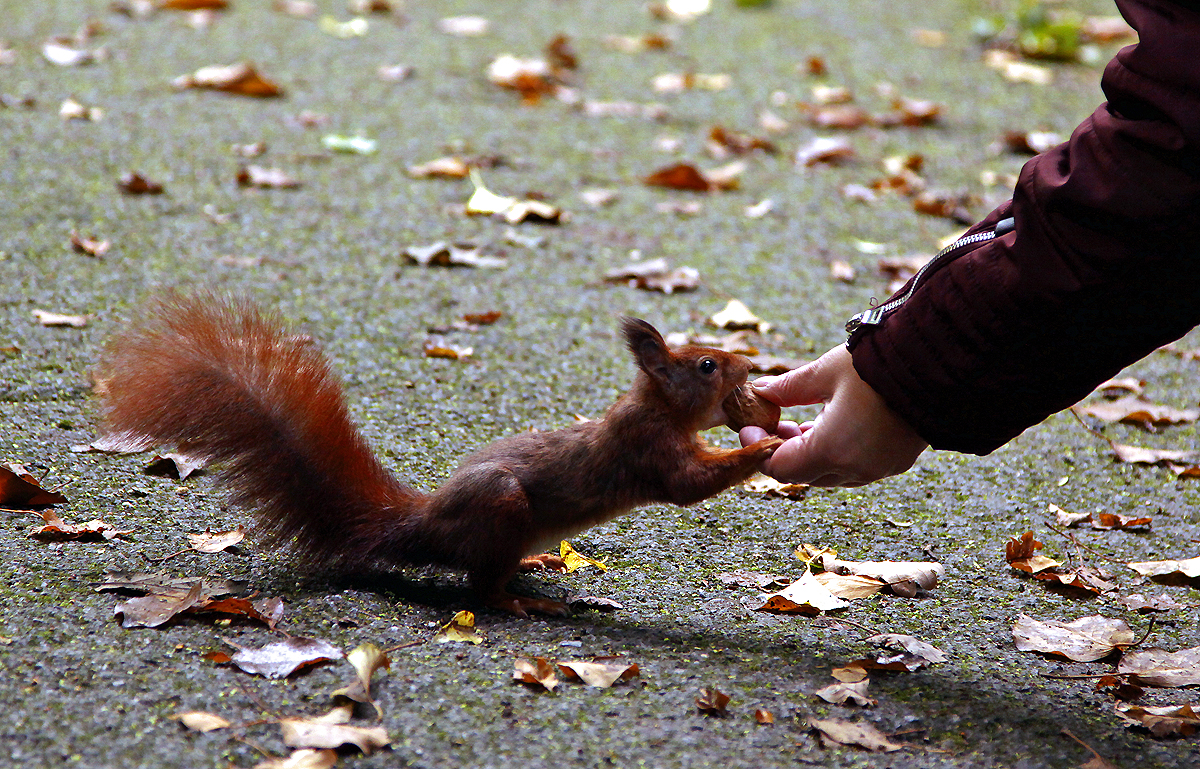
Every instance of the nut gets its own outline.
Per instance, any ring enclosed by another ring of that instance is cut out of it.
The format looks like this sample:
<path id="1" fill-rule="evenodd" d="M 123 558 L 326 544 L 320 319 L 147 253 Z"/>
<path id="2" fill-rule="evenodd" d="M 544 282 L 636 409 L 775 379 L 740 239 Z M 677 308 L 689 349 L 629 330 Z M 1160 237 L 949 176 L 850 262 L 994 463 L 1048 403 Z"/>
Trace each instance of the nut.
<path id="1" fill-rule="evenodd" d="M 727 426 L 736 431 L 744 427 L 752 425 L 760 427 L 772 434 L 776 432 L 781 411 L 780 407 L 762 397 L 748 381 L 731 392 L 724 401 L 722 406 L 728 419 Z"/>

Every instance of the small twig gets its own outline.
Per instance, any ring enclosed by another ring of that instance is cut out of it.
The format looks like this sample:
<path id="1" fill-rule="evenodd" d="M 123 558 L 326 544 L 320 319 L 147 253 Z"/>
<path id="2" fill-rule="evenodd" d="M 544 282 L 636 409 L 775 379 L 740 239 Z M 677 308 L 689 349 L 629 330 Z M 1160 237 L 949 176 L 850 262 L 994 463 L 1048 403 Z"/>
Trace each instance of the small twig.
<path id="1" fill-rule="evenodd" d="M 261 754 L 265 757 L 271 759 L 276 759 L 279 758 L 256 743 L 243 736 L 234 734 L 232 738 L 247 745 Z"/>
<path id="2" fill-rule="evenodd" d="M 422 640 L 415 640 L 381 650 L 385 653 L 388 653 L 420 645 L 425 642 Z"/>
<path id="3" fill-rule="evenodd" d="M 839 617 L 825 616 L 814 617 L 814 621 L 823 621 L 829 623 L 839 623 L 853 626 L 871 635 L 881 635 L 878 631 L 874 629 L 857 622 Z"/>
<path id="4" fill-rule="evenodd" d="M 1095 758 L 1107 765 L 1108 763 L 1097 751 L 1085 742 L 1075 735 L 1068 729 L 1064 727 L 1061 729 L 1061 733 L 1079 744 L 1087 750 L 1092 753 Z"/>
<path id="5" fill-rule="evenodd" d="M 1149 624 L 1145 632 L 1141 638 L 1133 644 L 1126 648 L 1134 648 L 1141 645 L 1144 642 L 1151 632 L 1156 624 L 1157 618 L 1151 615 Z"/>
<path id="6" fill-rule="evenodd" d="M 1117 559 L 1110 557 L 1087 545 L 1079 541 L 1072 533 L 1063 531 L 1047 521 L 1044 524 L 1051 530 L 1070 541 L 1078 547 L 1085 549 L 1104 561 L 1113 562 L 1121 562 L 1121 559 Z"/>
<path id="7" fill-rule="evenodd" d="M 1083 418 L 1074 407 L 1068 409 L 1068 410 L 1085 430 L 1094 436 L 1103 440 L 1111 446 L 1113 445 L 1113 441 L 1109 438 L 1091 427 L 1085 422 Z"/>
<path id="8" fill-rule="evenodd" d="M 190 549 L 186 548 L 181 550 L 159 558 L 152 558 L 143 554 L 143 558 L 148 562 L 153 563 L 161 563 L 183 554 L 190 552 Z"/>

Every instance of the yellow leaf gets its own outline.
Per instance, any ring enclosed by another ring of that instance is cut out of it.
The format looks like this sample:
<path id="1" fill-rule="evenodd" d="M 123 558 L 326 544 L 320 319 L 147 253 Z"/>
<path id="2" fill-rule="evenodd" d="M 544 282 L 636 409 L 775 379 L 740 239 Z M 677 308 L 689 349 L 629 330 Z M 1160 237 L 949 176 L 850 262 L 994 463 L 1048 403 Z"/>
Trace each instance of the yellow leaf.
<path id="1" fill-rule="evenodd" d="M 475 618 L 473 613 L 469 611 L 460 611 L 447 623 L 440 628 L 434 639 L 438 643 L 469 643 L 479 645 L 484 639 L 475 630 Z"/>
<path id="2" fill-rule="evenodd" d="M 584 556 L 576 551 L 567 540 L 563 540 L 560 544 L 560 555 L 566 567 L 566 573 L 570 573 L 586 566 L 594 566 L 602 571 L 607 571 L 606 565 L 599 561 Z"/>

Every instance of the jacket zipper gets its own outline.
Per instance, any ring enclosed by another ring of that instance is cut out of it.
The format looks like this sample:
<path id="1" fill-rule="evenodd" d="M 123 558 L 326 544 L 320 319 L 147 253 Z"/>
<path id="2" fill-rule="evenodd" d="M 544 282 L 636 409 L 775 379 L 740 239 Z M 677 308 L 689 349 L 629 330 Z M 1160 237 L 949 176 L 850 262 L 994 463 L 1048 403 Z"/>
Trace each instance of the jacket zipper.
<path id="1" fill-rule="evenodd" d="M 991 240 L 1006 233 L 1015 228 L 1015 218 L 1009 217 L 998 222 L 992 231 L 980 232 L 961 238 L 940 251 L 915 274 L 908 290 L 903 294 L 883 304 L 857 314 L 846 322 L 845 329 L 851 335 L 865 325 L 878 325 L 886 316 L 906 303 L 918 288 L 924 276 L 936 265 L 944 261 L 961 249 Z"/>

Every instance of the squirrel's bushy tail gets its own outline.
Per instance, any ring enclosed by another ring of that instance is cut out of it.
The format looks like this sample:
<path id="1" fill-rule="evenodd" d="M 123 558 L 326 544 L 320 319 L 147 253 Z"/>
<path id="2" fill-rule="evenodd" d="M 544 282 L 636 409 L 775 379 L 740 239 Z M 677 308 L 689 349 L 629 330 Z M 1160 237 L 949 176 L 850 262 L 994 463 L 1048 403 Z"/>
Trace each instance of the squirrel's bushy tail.
<path id="1" fill-rule="evenodd" d="M 108 344 L 96 377 L 104 424 L 109 433 L 176 445 L 184 452 L 220 462 L 220 479 L 232 491 L 232 502 L 256 512 L 260 530 L 270 545 L 291 544 L 310 565 L 367 566 L 378 542 L 396 540 L 420 506 L 423 495 L 398 481 L 379 463 L 348 416 L 341 388 L 323 355 L 310 340 L 290 334 L 278 319 L 267 316 L 250 304 L 211 295 L 168 293 L 150 302 L 135 321 Z"/>

